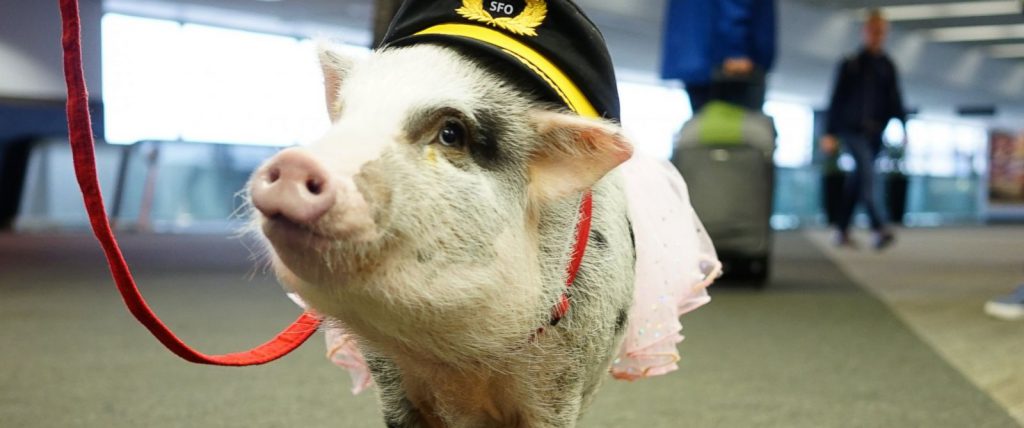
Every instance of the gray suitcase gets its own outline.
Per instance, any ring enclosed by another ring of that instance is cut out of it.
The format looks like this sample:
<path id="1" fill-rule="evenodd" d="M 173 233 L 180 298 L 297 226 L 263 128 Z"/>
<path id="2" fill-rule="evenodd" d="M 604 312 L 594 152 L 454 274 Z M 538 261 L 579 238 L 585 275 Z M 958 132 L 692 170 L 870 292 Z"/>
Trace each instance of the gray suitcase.
<path id="1" fill-rule="evenodd" d="M 770 221 L 773 199 L 775 128 L 771 118 L 759 112 L 752 112 L 737 106 L 714 100 L 683 126 L 678 136 L 671 160 L 686 181 L 692 205 L 706 228 L 725 267 L 726 277 L 751 279 L 760 285 L 769 277 L 772 236 Z"/>

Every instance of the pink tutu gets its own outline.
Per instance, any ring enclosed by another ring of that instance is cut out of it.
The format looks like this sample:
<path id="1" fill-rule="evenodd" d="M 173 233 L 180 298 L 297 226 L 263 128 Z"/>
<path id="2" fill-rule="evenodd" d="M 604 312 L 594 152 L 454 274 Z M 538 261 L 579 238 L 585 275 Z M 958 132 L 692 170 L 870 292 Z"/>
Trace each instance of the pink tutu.
<path id="1" fill-rule="evenodd" d="M 355 337 L 340 327 L 327 327 L 325 331 L 325 338 L 327 345 L 327 358 L 334 364 L 347 370 L 352 381 L 352 393 L 356 395 L 372 385 L 373 381 L 366 362 L 363 356 L 356 345 Z"/>
<path id="2" fill-rule="evenodd" d="M 329 325 L 325 323 L 322 328 L 324 330 L 327 349 L 326 358 L 334 364 L 348 371 L 352 382 L 352 394 L 359 394 L 374 383 L 365 359 L 358 347 L 355 335 L 349 333 L 342 327 L 336 323 Z M 298 305 L 304 309 L 309 309 L 304 301 L 296 293 L 288 293 L 287 296 Z"/>
<path id="3" fill-rule="evenodd" d="M 611 367 L 611 374 L 618 379 L 631 380 L 668 373 L 676 369 L 679 356 L 676 345 L 683 340 L 679 316 L 710 302 L 706 287 L 720 275 L 721 267 L 710 239 L 690 205 L 686 185 L 680 175 L 671 164 L 637 154 L 620 167 L 625 181 L 629 212 L 635 236 L 637 257 L 634 299 L 624 340 Z"/>
<path id="4" fill-rule="evenodd" d="M 671 164 L 637 154 L 619 168 L 624 178 L 629 210 L 637 247 L 636 284 L 625 337 L 610 370 L 615 379 L 633 380 L 667 373 L 676 369 L 679 356 L 676 345 L 683 340 L 679 316 L 710 302 L 706 287 L 720 275 L 721 268 L 710 239 L 690 205 L 686 184 Z M 364 358 L 356 345 L 356 338 L 342 327 L 336 325 L 324 327 L 329 361 L 349 371 L 353 383 L 352 392 L 357 395 L 373 383 Z M 292 294 L 293 300 L 305 307 L 302 301 Z"/>

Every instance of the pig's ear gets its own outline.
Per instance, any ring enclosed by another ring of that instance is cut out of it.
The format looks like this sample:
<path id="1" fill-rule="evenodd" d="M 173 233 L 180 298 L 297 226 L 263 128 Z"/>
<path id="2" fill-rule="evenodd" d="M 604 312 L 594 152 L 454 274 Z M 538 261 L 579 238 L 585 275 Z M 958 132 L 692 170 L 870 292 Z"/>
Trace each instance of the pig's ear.
<path id="1" fill-rule="evenodd" d="M 623 135 L 619 127 L 609 122 L 584 118 L 575 115 L 545 111 L 535 111 L 530 114 L 534 125 L 542 140 L 530 159 L 530 194 L 541 202 L 552 201 L 589 188 L 610 171 L 630 158 L 633 152 L 632 145 Z"/>
<path id="2" fill-rule="evenodd" d="M 318 53 L 321 67 L 323 72 L 327 107 L 328 113 L 332 122 L 337 120 L 341 110 L 340 95 L 341 83 L 346 77 L 353 64 L 352 59 L 340 53 L 332 48 L 330 44 L 321 40 L 318 44 Z"/>

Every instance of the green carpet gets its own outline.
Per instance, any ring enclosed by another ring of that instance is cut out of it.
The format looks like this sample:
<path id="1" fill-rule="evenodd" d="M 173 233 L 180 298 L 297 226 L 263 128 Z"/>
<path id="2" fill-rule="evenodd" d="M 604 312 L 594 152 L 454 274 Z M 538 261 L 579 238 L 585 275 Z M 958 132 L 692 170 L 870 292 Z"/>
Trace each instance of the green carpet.
<path id="1" fill-rule="evenodd" d="M 681 369 L 673 374 L 633 383 L 608 382 L 580 427 L 1017 427 L 1007 414 L 911 333 L 885 306 L 856 286 L 799 234 L 779 234 L 774 280 L 764 292 L 721 284 L 713 288 L 713 303 L 684 318 L 688 338 L 682 345 Z M 280 362 L 257 368 L 214 368 L 187 364 L 168 353 L 126 314 L 91 236 L 6 236 L 0 236 L 0 415 L 0 427 L 382 427 L 372 393 L 351 397 L 347 374 L 325 362 L 320 336 Z M 300 313 L 266 275 L 255 268 L 241 244 L 221 237 L 126 236 L 123 244 L 141 285 L 157 312 L 185 339 L 206 352 L 229 352 L 264 340 Z"/>

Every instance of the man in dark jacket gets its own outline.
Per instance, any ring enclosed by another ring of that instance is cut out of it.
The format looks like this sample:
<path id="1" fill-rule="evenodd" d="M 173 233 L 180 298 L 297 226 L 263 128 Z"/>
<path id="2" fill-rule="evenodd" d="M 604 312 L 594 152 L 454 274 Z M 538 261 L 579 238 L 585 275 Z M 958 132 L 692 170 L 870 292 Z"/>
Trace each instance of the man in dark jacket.
<path id="1" fill-rule="evenodd" d="M 662 77 L 668 79 L 680 79 L 684 82 L 694 114 L 711 99 L 713 79 L 718 72 L 727 78 L 747 80 L 746 91 L 738 96 L 730 96 L 730 100 L 746 106 L 754 110 L 760 110 L 764 102 L 765 88 L 765 75 L 772 67 L 775 55 L 776 33 L 775 0 L 669 0 L 666 19 L 662 65 Z"/>
<path id="2" fill-rule="evenodd" d="M 880 250 L 894 242 L 894 234 L 887 226 L 885 217 L 874 199 L 875 160 L 882 147 L 882 134 L 889 121 L 895 118 L 906 124 L 906 116 L 901 94 L 896 67 L 883 49 L 888 30 L 888 24 L 880 12 L 873 9 L 864 25 L 864 45 L 860 51 L 843 59 L 839 65 L 827 117 L 826 135 L 822 137 L 821 146 L 826 153 L 832 154 L 841 147 L 852 156 L 856 164 L 854 171 L 847 176 L 842 206 L 837 223 L 836 243 L 841 246 L 854 246 L 849 234 L 849 229 L 854 210 L 858 202 L 863 203 L 870 218 L 871 226 L 875 233 L 874 247 Z"/>

